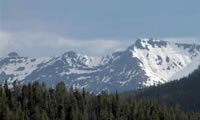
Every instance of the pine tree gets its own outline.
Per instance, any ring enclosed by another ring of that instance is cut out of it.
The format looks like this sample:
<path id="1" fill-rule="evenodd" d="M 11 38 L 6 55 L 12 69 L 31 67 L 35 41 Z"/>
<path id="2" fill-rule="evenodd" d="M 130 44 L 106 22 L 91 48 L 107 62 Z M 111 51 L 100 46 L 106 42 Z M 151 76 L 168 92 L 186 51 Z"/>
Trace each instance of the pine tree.
<path id="1" fill-rule="evenodd" d="M 48 117 L 46 111 L 42 111 L 42 113 L 40 115 L 40 120 L 48 120 Z"/>
<path id="2" fill-rule="evenodd" d="M 12 90 L 11 90 L 6 87 L 8 85 L 0 86 L 0 120 L 198 120 L 200 117 L 200 113 L 190 112 L 182 112 L 179 105 L 169 108 L 166 104 L 162 104 L 150 101 L 141 101 L 130 99 L 126 100 L 120 98 L 117 91 L 115 95 L 104 92 L 98 95 L 91 94 L 87 92 L 82 91 L 82 93 L 77 90 L 73 90 L 73 89 L 68 92 L 63 83 L 57 85 L 56 89 L 51 89 L 46 88 L 38 83 L 31 84 L 25 85 L 22 87 L 16 85 Z"/>

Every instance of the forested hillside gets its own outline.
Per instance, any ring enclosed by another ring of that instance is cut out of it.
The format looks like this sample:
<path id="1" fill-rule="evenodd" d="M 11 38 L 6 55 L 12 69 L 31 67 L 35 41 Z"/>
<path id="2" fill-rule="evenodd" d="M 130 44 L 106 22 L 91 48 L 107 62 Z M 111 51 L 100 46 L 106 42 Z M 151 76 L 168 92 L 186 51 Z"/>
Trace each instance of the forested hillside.
<path id="1" fill-rule="evenodd" d="M 173 81 L 169 83 L 157 86 L 158 87 L 151 87 L 134 91 L 132 91 L 126 92 L 120 95 L 124 98 L 140 99 L 139 100 L 143 99 L 152 100 L 159 102 L 165 102 L 170 105 L 175 105 L 176 103 L 180 104 L 181 108 L 181 109 L 189 111 L 200 111 L 200 66 L 199 68 L 187 77 L 183 78 L 182 79 L 177 81 Z"/>
<path id="2" fill-rule="evenodd" d="M 178 106 L 168 108 L 165 104 L 159 104 L 149 101 L 124 100 L 120 99 L 119 94 L 110 95 L 106 93 L 103 93 L 99 95 L 95 95 L 84 91 L 80 92 L 76 90 L 71 89 L 67 90 L 64 83 L 57 84 L 56 89 L 48 89 L 43 85 L 38 84 L 40 83 L 35 83 L 22 86 L 18 86 L 15 81 L 12 91 L 6 84 L 0 88 L 0 119 L 3 120 L 196 120 L 200 119 L 200 113 L 187 113 L 180 110 Z"/>

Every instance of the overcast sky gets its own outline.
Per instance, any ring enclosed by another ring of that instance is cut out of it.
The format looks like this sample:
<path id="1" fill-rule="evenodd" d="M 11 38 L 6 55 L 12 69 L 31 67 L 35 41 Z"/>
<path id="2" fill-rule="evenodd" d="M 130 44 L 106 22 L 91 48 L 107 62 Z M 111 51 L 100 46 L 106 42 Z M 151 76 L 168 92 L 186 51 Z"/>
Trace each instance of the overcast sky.
<path id="1" fill-rule="evenodd" d="M 0 0 L 0 56 L 4 56 L 11 51 L 15 51 L 24 56 L 52 56 L 63 53 L 70 50 L 84 54 L 95 56 L 100 56 L 108 54 L 116 50 L 124 49 L 131 44 L 133 44 L 135 39 L 140 38 L 157 38 L 175 41 L 192 43 L 200 41 L 200 0 Z"/>

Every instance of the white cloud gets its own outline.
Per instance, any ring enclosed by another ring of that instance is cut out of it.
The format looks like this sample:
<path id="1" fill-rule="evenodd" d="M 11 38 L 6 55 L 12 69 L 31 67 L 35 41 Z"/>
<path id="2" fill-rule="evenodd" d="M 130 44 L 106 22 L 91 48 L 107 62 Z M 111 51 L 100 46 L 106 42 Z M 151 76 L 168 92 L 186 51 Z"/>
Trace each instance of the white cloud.
<path id="1" fill-rule="evenodd" d="M 191 43 L 189 44 L 193 43 L 200 44 L 200 38 L 194 37 L 172 37 L 170 38 L 163 38 L 163 40 L 176 42 L 181 43 Z"/>
<path id="2" fill-rule="evenodd" d="M 41 45 L 45 46 L 46 47 L 58 48 L 59 47 L 80 47 L 81 45 L 80 41 L 68 39 L 66 39 L 62 37 L 58 37 L 53 40 L 45 40 L 41 41 Z"/>
<path id="3" fill-rule="evenodd" d="M 18 53 L 27 56 L 32 56 L 32 55 L 36 56 L 55 55 L 63 53 L 67 51 L 72 50 L 76 52 L 93 56 L 104 56 L 118 50 L 122 50 L 126 49 L 129 45 L 133 44 L 134 41 L 129 41 L 105 39 L 85 40 L 76 39 L 72 39 L 61 36 L 55 34 L 44 32 L 30 33 L 32 32 L 14 32 L 16 33 L 8 32 L 1 32 L 0 30 L 0 56 L 5 56 L 8 52 L 15 51 L 20 52 Z M 199 39 L 195 37 L 177 37 L 175 38 L 163 38 L 163 40 L 185 43 L 200 43 Z"/>
<path id="4" fill-rule="evenodd" d="M 12 35 L 10 33 L 4 32 L 0 32 L 0 53 L 7 52 L 8 51 L 10 44 L 12 46 L 14 44 L 12 40 Z"/>
<path id="5" fill-rule="evenodd" d="M 12 43 L 10 43 L 11 38 L 10 34 L 5 32 L 1 32 L 0 35 L 0 48 L 4 48 L 8 45 Z"/>
<path id="6" fill-rule="evenodd" d="M 61 51 L 58 49 L 67 50 L 75 50 L 76 52 L 80 52 L 85 54 L 101 56 L 106 54 L 110 51 L 114 51 L 114 50 L 123 48 L 128 46 L 127 42 L 126 42 L 115 40 L 98 39 L 94 40 L 87 40 L 71 39 L 67 38 L 57 35 L 44 32 L 37 33 L 23 32 L 10 33 L 6 32 L 0 32 L 1 37 L 0 40 L 0 54 L 1 56 L 7 54 L 8 51 L 17 51 L 19 50 L 28 52 L 31 49 L 37 48 L 41 50 L 45 48 L 51 50 L 55 50 Z"/>

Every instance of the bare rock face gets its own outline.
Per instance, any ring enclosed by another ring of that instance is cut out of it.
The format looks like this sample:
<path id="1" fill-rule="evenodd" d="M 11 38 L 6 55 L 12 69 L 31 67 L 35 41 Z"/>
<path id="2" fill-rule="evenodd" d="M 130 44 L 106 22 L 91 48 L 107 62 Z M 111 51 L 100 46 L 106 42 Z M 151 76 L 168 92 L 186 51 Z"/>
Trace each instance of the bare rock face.
<path id="1" fill-rule="evenodd" d="M 7 56 L 12 57 L 18 57 L 18 54 L 15 52 L 11 52 L 7 54 L 9 55 Z"/>

